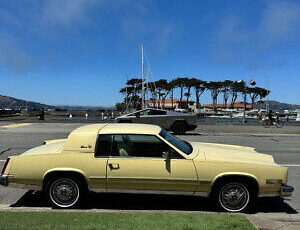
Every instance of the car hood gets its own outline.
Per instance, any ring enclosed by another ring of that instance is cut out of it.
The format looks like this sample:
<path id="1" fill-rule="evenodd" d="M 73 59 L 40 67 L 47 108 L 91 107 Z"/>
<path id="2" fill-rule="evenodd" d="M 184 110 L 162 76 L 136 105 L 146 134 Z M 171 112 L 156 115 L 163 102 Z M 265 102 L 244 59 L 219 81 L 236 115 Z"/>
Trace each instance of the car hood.
<path id="1" fill-rule="evenodd" d="M 44 154 L 57 153 L 61 152 L 62 149 L 66 141 L 65 139 L 59 139 L 61 140 L 57 140 L 45 141 L 45 144 L 31 149 L 27 151 L 20 155 L 39 155 Z"/>
<path id="2" fill-rule="evenodd" d="M 272 156 L 265 154 L 259 153 L 254 149 L 256 148 L 233 145 L 218 144 L 212 143 L 208 143 L 192 142 L 191 144 L 195 150 L 197 149 L 199 154 L 197 155 L 195 159 L 199 158 L 202 156 L 208 160 L 217 161 L 243 163 L 250 163 L 261 164 L 276 165 Z"/>

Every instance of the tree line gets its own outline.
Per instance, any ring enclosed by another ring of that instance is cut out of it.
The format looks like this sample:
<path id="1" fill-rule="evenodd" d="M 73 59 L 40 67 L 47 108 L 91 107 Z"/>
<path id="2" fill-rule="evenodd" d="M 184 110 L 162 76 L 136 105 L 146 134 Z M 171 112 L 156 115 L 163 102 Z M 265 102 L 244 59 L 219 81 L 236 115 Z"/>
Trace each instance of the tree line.
<path id="1" fill-rule="evenodd" d="M 188 104 L 192 95 L 195 94 L 196 103 L 196 107 L 200 109 L 200 98 L 205 91 L 209 91 L 212 99 L 213 109 L 216 109 L 217 101 L 219 96 L 223 95 L 223 102 L 225 109 L 229 104 L 232 109 L 239 95 L 243 95 L 250 96 L 252 108 L 253 109 L 255 101 L 259 98 L 261 99 L 266 97 L 270 92 L 269 90 L 258 87 L 248 87 L 245 81 L 233 81 L 229 80 L 221 81 L 206 81 L 195 78 L 179 77 L 169 81 L 165 79 L 160 79 L 156 81 L 145 83 L 145 87 L 151 95 L 151 100 L 153 103 L 154 107 L 161 108 L 165 108 L 165 99 L 170 97 L 173 109 L 174 107 L 174 94 L 176 90 L 179 91 L 179 108 L 184 109 Z M 120 89 L 120 93 L 124 95 L 124 102 L 116 104 L 117 109 L 121 111 L 130 108 L 140 109 L 141 107 L 142 80 L 137 78 L 133 78 L 126 81 L 126 86 Z"/>

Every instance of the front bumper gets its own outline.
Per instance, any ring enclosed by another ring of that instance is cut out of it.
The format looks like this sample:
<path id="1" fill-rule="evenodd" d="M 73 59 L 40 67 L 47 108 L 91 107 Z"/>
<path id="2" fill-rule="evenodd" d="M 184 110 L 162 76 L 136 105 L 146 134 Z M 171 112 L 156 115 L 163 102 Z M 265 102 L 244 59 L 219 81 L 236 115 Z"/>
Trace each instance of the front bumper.
<path id="1" fill-rule="evenodd" d="M 281 188 L 280 191 L 281 197 L 287 197 L 291 196 L 294 190 L 294 187 L 290 186 L 292 185 L 285 184 L 281 184 Z"/>
<path id="2" fill-rule="evenodd" d="M 8 177 L 3 175 L 0 175 L 0 185 L 4 186 L 8 186 L 9 182 L 8 184 Z"/>

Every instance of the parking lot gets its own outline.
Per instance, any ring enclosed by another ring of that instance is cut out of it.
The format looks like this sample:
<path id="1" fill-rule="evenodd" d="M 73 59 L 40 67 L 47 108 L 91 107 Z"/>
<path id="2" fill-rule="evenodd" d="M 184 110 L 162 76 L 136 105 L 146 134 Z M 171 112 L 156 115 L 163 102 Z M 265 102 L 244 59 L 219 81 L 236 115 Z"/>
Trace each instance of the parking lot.
<path id="1" fill-rule="evenodd" d="M 201 127 L 198 127 L 197 132 L 193 132 L 179 137 L 186 140 L 240 145 L 254 147 L 259 152 L 272 155 L 277 163 L 288 166 L 289 168 L 289 183 L 294 186 L 295 190 L 294 195 L 290 198 L 285 200 L 270 198 L 260 199 L 258 205 L 257 209 L 254 214 L 271 217 L 278 218 L 279 214 L 291 216 L 298 213 L 300 209 L 300 135 L 294 134 L 279 134 L 239 133 L 224 133 L 220 132 L 206 133 L 201 133 Z M 196 197 L 174 196 L 144 195 L 110 194 L 92 194 L 90 201 L 90 208 L 104 210 L 153 210 L 198 211 L 213 211 L 209 203 L 204 199 Z M 22 124 L 0 123 L 0 167 L 2 167 L 7 156 L 12 155 L 17 155 L 31 148 L 42 144 L 44 140 L 53 139 L 66 138 L 71 130 L 84 124 L 76 123 L 44 123 Z M 43 201 L 41 193 L 32 191 L 0 187 L 0 207 L 27 208 L 49 208 Z"/>

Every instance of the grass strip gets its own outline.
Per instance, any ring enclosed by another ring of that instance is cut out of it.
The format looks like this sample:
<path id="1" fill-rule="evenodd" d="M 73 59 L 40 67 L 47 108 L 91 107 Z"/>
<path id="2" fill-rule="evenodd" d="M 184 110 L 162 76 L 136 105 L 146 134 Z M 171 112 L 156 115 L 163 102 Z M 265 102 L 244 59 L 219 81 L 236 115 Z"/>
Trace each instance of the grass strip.
<path id="1" fill-rule="evenodd" d="M 6 211 L 0 212 L 0 230 L 70 230 L 89 230 L 104 229 L 115 230 L 119 229 L 126 230 L 143 230 L 147 229 L 156 230 L 162 229 L 183 230 L 203 229 L 208 230 L 233 230 L 237 229 L 242 230 L 253 230 L 255 229 L 244 216 L 237 215 L 186 213 L 172 213 L 162 212 L 158 213 L 131 212 L 122 213 L 116 212 L 112 213 L 102 212 L 14 212 Z"/>

